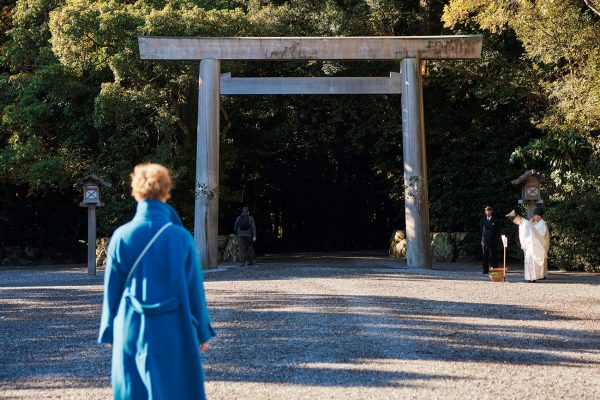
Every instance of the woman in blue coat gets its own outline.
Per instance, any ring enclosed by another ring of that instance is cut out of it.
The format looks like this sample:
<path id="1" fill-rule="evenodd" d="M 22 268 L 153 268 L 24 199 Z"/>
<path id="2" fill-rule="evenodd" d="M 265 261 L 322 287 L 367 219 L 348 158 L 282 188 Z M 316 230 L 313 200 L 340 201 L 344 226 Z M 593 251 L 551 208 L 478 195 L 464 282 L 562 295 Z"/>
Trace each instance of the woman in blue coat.
<path id="1" fill-rule="evenodd" d="M 132 175 L 132 194 L 138 202 L 136 214 L 132 220 L 115 231 L 109 244 L 104 289 L 104 298 L 99 338 L 99 342 L 112 345 L 112 377 L 113 395 L 115 399 L 205 399 L 201 353 L 207 349 L 207 341 L 216 335 L 211 326 L 203 286 L 202 272 L 195 244 L 191 235 L 183 226 L 174 209 L 165 202 L 170 198 L 171 181 L 169 170 L 157 164 L 137 165 Z"/>

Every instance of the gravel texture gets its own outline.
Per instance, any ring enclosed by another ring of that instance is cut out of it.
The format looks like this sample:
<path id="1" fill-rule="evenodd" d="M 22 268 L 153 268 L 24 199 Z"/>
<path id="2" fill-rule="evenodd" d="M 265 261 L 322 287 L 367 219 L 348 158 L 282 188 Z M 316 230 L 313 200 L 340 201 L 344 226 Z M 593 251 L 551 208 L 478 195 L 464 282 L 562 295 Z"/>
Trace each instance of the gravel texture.
<path id="1" fill-rule="evenodd" d="M 552 272 L 548 280 L 531 283 L 522 282 L 522 271 L 512 270 L 506 283 L 491 283 L 477 265 L 435 264 L 433 270 L 407 271 L 404 262 L 383 257 L 352 254 L 302 255 L 259 259 L 259 265 L 239 268 L 228 264 L 205 274 L 208 303 L 218 333 L 205 356 L 206 388 L 209 399 L 362 399 L 600 399 L 600 275 Z M 74 268 L 65 266 L 45 269 L 0 269 L 0 398 L 15 399 L 105 399 L 110 397 L 110 351 L 95 343 L 102 301 L 102 277 L 87 278 L 84 266 Z"/>

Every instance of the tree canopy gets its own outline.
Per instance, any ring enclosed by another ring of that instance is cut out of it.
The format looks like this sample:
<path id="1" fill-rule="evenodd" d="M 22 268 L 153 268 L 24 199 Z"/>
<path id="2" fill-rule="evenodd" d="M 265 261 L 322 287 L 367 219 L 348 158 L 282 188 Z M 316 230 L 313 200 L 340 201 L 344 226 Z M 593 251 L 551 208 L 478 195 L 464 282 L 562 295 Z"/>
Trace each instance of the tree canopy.
<path id="1" fill-rule="evenodd" d="M 512 33 L 523 47 L 523 59 L 527 61 L 529 77 L 525 82 L 541 95 L 543 109 L 529 117 L 543 135 L 532 140 L 525 146 L 516 148 L 512 157 L 527 166 L 535 166 L 546 172 L 550 179 L 550 200 L 547 217 L 554 223 L 557 244 L 551 252 L 557 263 L 563 266 L 576 265 L 594 269 L 600 265 L 600 253 L 596 248 L 600 238 L 598 215 L 600 211 L 600 137 L 600 15 L 596 14 L 592 2 L 545 0 L 541 1 L 511 0 L 486 1 L 472 0 L 454 0 L 445 6 L 443 19 L 447 27 L 484 29 L 496 35 Z"/>
<path id="2" fill-rule="evenodd" d="M 600 97 L 600 17 L 593 12 L 594 2 L 539 0 L 306 0 L 139 0 L 5 0 L 0 2 L 0 177 L 1 188 L 0 244 L 53 244 L 76 248 L 83 237 L 84 221 L 72 183 L 87 173 L 96 173 L 114 184 L 103 196 L 107 207 L 100 208 L 100 228 L 105 236 L 129 218 L 134 208 L 127 183 L 133 166 L 142 161 L 162 162 L 173 170 L 176 185 L 173 200 L 188 226 L 192 226 L 198 64 L 186 62 L 152 62 L 139 60 L 137 35 L 217 36 L 347 36 L 485 33 L 482 60 L 428 63 L 424 76 L 425 104 L 432 229 L 475 231 L 483 203 L 493 203 L 500 212 L 515 206 L 519 191 L 509 183 L 527 168 L 538 168 L 547 179 L 543 188 L 553 239 L 551 262 L 560 267 L 592 270 L 600 268 L 600 255 L 594 244 L 600 241 L 599 167 Z M 250 205 L 257 221 L 263 251 L 386 248 L 390 233 L 404 224 L 400 97 L 382 96 L 239 96 L 222 98 L 220 221 L 222 233 L 228 233 L 242 203 Z M 241 76 L 384 76 L 400 68 L 396 62 L 312 62 L 222 62 L 222 70 Z"/>

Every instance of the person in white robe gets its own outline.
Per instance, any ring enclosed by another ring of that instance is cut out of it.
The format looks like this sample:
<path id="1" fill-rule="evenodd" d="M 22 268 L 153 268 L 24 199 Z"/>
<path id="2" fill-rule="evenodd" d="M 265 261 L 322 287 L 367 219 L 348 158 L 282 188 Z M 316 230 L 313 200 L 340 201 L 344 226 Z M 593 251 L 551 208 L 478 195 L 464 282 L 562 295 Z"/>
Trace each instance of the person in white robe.
<path id="1" fill-rule="evenodd" d="M 505 216 L 512 220 L 515 224 L 519 226 L 519 239 L 521 247 L 524 252 L 524 280 L 530 282 L 534 282 L 544 277 L 544 262 L 546 255 L 543 238 L 530 221 L 520 216 L 513 211 Z"/>
<path id="2" fill-rule="evenodd" d="M 549 231 L 546 223 L 543 217 L 543 212 L 539 207 L 534 210 L 533 216 L 531 221 L 534 226 L 539 233 L 543 238 L 544 247 L 546 251 L 546 256 L 544 260 L 544 279 L 546 279 L 548 275 L 548 253 L 550 244 L 550 240 Z"/>

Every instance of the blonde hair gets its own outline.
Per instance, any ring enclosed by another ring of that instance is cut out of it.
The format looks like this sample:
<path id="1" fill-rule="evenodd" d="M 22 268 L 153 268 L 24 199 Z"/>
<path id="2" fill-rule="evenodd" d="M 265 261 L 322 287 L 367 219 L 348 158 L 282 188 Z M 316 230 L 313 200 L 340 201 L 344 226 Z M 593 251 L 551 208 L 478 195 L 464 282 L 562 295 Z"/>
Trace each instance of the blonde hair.
<path id="1" fill-rule="evenodd" d="M 132 195 L 137 201 L 144 200 L 159 200 L 166 201 L 171 197 L 170 190 L 171 192 L 172 182 L 169 170 L 160 164 L 150 163 L 146 163 L 135 166 L 134 171 L 130 174 L 131 180 Z"/>

